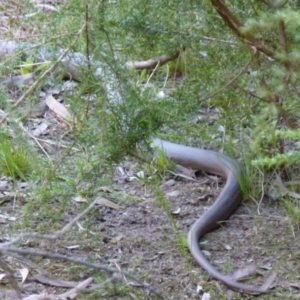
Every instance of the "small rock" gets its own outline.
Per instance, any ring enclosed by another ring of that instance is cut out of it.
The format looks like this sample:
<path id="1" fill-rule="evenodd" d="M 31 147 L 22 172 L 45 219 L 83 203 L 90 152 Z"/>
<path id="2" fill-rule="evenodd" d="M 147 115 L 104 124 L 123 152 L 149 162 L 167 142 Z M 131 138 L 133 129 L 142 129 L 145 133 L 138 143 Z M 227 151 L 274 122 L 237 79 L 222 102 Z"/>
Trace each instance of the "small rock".
<path id="1" fill-rule="evenodd" d="M 171 179 L 167 181 L 164 183 L 164 186 L 174 186 L 176 182 L 174 179 Z"/>
<path id="2" fill-rule="evenodd" d="M 171 197 L 178 197 L 176 196 L 180 195 L 180 191 L 176 190 L 169 192 L 166 194 L 166 196 Z"/>

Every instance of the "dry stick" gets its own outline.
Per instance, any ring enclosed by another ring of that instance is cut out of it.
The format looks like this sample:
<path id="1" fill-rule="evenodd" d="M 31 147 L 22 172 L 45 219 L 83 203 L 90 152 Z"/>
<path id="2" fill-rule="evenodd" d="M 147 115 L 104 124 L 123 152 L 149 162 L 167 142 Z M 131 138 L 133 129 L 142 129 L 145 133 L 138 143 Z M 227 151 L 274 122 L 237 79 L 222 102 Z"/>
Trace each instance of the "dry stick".
<path id="1" fill-rule="evenodd" d="M 45 155 L 46 155 L 50 162 L 52 162 L 52 161 L 50 157 L 46 151 L 36 138 L 19 122 L 16 122 L 21 128 L 24 132 L 28 134 L 36 143 Z M 3 110 L 0 109 L 0 115 L 4 115 L 5 114 Z"/>
<path id="2" fill-rule="evenodd" d="M 61 236 L 64 232 L 65 232 L 76 222 L 90 211 L 95 205 L 98 201 L 98 196 L 86 209 L 74 218 L 66 225 L 60 230 L 55 233 L 51 235 L 44 235 L 36 233 L 22 233 L 12 240 L 8 242 L 4 243 L 0 243 L 0 249 L 3 248 L 7 247 L 16 243 L 21 240 L 26 238 L 43 239 L 54 240 Z"/>
<path id="3" fill-rule="evenodd" d="M 245 34 L 241 32 L 242 23 L 228 8 L 222 1 L 218 0 L 211 0 L 212 4 L 218 13 L 222 18 L 229 28 L 231 28 L 237 36 L 248 42 L 249 44 L 253 46 L 259 51 L 263 53 L 267 56 L 277 60 L 277 61 L 282 62 L 282 60 L 275 58 L 275 50 L 268 48 L 261 39 L 258 38 L 249 33 Z M 286 40 L 285 29 L 283 21 L 279 21 L 278 29 L 279 31 L 279 37 L 282 47 L 286 48 Z M 284 59 L 283 61 L 287 69 L 290 70 L 293 68 L 294 62 L 289 59 Z"/>
<path id="4" fill-rule="evenodd" d="M 55 233 L 54 236 L 56 238 L 60 236 L 65 232 L 76 222 L 82 217 L 90 211 L 98 202 L 98 197 L 96 197 L 96 199 L 91 203 L 89 205 L 85 210 L 78 215 L 66 225 L 60 230 Z"/>
<path id="5" fill-rule="evenodd" d="M 58 297 L 58 299 L 64 299 L 68 300 L 73 299 L 84 289 L 94 280 L 92 279 L 94 278 L 90 277 L 84 280 L 85 281 L 80 282 L 73 288 L 64 293 L 58 295 L 54 295 L 55 299 L 56 300 L 56 297 Z M 44 300 L 44 298 L 40 299 L 43 300 Z"/>
<path id="6" fill-rule="evenodd" d="M 285 24 L 283 20 L 279 20 L 277 24 L 279 42 L 281 47 L 282 53 L 283 51 L 287 57 L 288 54 L 288 48 L 285 29 Z M 293 72 L 294 65 L 293 61 L 289 59 L 285 59 L 283 63 L 287 71 L 287 72 L 283 79 L 282 80 L 284 85 L 287 85 L 291 77 L 291 73 Z M 285 148 L 282 138 L 278 138 L 278 147 L 279 153 L 283 153 L 285 152 L 284 148 Z M 278 107 L 282 107 L 282 103 L 283 101 L 281 97 L 277 94 L 280 101 L 277 105 Z M 277 123 L 279 123 L 280 119 L 281 116 L 279 110 L 277 113 Z"/>
<path id="7" fill-rule="evenodd" d="M 36 137 L 29 132 L 22 124 L 18 122 L 18 124 L 24 132 L 30 136 L 35 142 L 46 156 L 49 159 L 50 163 L 53 163 L 51 158 L 47 152 L 44 148 L 36 138 Z"/>
<path id="8" fill-rule="evenodd" d="M 51 72 L 55 69 L 58 64 L 70 50 L 70 49 L 66 49 L 59 57 L 55 63 L 47 70 L 41 75 L 39 79 L 34 82 L 32 86 L 25 92 L 13 106 L 15 108 L 16 108 L 30 95 L 42 80 L 43 79 Z M 0 121 L 0 125 L 6 120 L 9 115 L 9 113 L 6 113 L 2 118 Z M 85 28 L 85 24 L 83 24 L 77 34 L 79 35 L 83 30 Z M 71 45 L 71 47 L 70 48 L 76 43 L 77 39 L 75 39 Z"/>
<path id="9" fill-rule="evenodd" d="M 130 274 L 124 271 L 121 271 L 117 269 L 113 269 L 99 264 L 95 264 L 68 256 L 63 255 L 44 251 L 29 250 L 10 247 L 0 247 L 0 253 L 5 254 L 12 253 L 16 253 L 21 255 L 38 256 L 71 262 L 75 264 L 84 266 L 99 270 L 105 271 L 115 277 L 118 275 L 126 276 L 126 277 L 135 282 L 155 295 L 159 297 L 159 299 L 166 300 L 163 296 L 150 287 L 149 285 L 142 282 Z"/>
<path id="10" fill-rule="evenodd" d="M 268 48 L 264 45 L 263 41 L 249 33 L 245 34 L 243 34 L 240 30 L 243 24 L 242 23 L 228 8 L 222 1 L 218 0 L 211 0 L 212 5 L 216 10 L 230 29 L 240 38 L 245 40 L 255 47 L 259 51 L 263 53 L 267 56 L 274 58 L 275 53 L 274 50 Z"/>
<path id="11" fill-rule="evenodd" d="M 86 49 L 87 65 L 88 71 L 91 72 L 90 52 L 89 47 L 90 43 L 89 38 L 89 16 L 88 11 L 89 13 L 89 7 L 88 3 L 86 3 L 85 10 L 85 19 L 86 25 L 85 29 L 86 45 Z"/>
<path id="12" fill-rule="evenodd" d="M 165 298 L 147 285 L 141 282 L 133 276 L 121 270 L 111 269 L 107 267 L 86 262 L 81 260 L 75 259 L 71 259 L 62 255 L 58 254 L 49 253 L 49 252 L 30 251 L 19 249 L 19 251 L 15 248 L 10 248 L 9 246 L 21 240 L 22 239 L 27 238 L 44 239 L 55 240 L 71 227 L 75 222 L 90 211 L 98 201 L 98 197 L 81 213 L 72 220 L 62 229 L 58 231 L 52 235 L 44 235 L 32 233 L 21 234 L 14 239 L 9 242 L 0 244 L 0 254 L 10 253 L 10 252 L 18 254 L 26 254 L 36 256 L 40 256 L 57 259 L 70 261 L 76 264 L 82 265 L 102 270 L 107 272 L 111 274 L 117 273 L 127 277 L 136 282 L 143 287 L 159 297 L 160 299 L 165 300 Z"/>
<path id="13" fill-rule="evenodd" d="M 21 256 L 16 253 L 12 253 L 9 255 L 18 261 L 28 266 L 36 271 L 40 274 L 47 276 L 49 276 L 47 271 L 40 267 L 39 265 L 28 259 L 23 256 Z"/>
<path id="14" fill-rule="evenodd" d="M 257 212 L 259 216 L 261 215 L 260 211 L 260 207 L 265 194 L 264 181 L 264 173 L 258 168 L 259 173 L 260 173 L 263 178 L 263 180 L 261 180 L 261 196 L 259 200 L 257 202 L 255 199 L 255 201 L 257 204 Z"/>
<path id="15" fill-rule="evenodd" d="M 278 23 L 277 28 L 278 26 L 278 35 L 279 41 L 283 52 L 284 51 L 286 54 L 288 51 L 288 50 L 286 38 L 285 29 L 285 25 L 283 21 L 284 20 L 280 20 Z"/>
<path id="16" fill-rule="evenodd" d="M 287 188 L 285 186 L 282 181 L 282 180 L 278 174 L 276 174 L 275 184 L 279 187 L 280 191 L 282 194 L 282 196 L 287 195 L 290 197 L 291 197 L 298 200 L 300 199 L 300 194 L 298 193 L 293 192 L 291 191 Z"/>
<path id="17" fill-rule="evenodd" d="M 233 14 L 231 12 L 222 2 L 222 1 L 211 0 L 211 2 L 214 7 L 218 13 L 222 18 L 227 25 L 240 37 L 242 37 L 242 35 L 239 29 L 242 25 L 242 24 L 238 18 Z"/>
<path id="18" fill-rule="evenodd" d="M 70 148 L 70 145 L 66 145 L 56 142 L 52 140 L 47 140 L 40 138 L 35 137 L 36 140 L 40 142 L 48 144 L 58 146 L 56 147 L 66 148 Z M 73 147 L 71 148 L 75 151 L 81 151 L 78 148 Z"/>
<path id="19" fill-rule="evenodd" d="M 18 68 L 24 68 L 38 66 L 48 64 L 48 65 L 52 62 L 50 61 L 44 61 L 42 62 L 30 63 L 22 64 L 15 66 Z"/>
<path id="20" fill-rule="evenodd" d="M 254 46 L 257 50 L 274 59 L 282 63 L 283 62 L 288 71 L 294 70 L 293 69 L 294 62 L 290 59 L 286 59 L 282 60 L 275 58 L 275 51 L 266 47 L 262 41 L 249 33 L 243 34 L 240 30 L 242 23 L 236 18 L 222 1 L 218 0 L 211 0 L 212 4 L 216 10 L 223 19 L 230 29 L 231 28 L 239 37 L 244 39 Z M 274 97 L 270 98 L 267 102 L 274 104 L 278 110 L 278 115 L 283 118 L 287 125 L 292 128 L 295 129 L 299 127 L 296 121 L 276 102 L 276 98 L 280 98 L 276 94 Z M 283 48 L 287 48 L 286 44 L 285 29 L 283 21 L 281 21 L 278 26 L 279 36 L 280 41 Z M 290 78 L 287 76 L 286 81 Z"/>
<path id="21" fill-rule="evenodd" d="M 155 67 L 151 73 L 146 83 L 146 85 L 148 85 L 155 72 L 159 66 L 159 62 L 158 61 Z"/>
<path id="22" fill-rule="evenodd" d="M 90 45 L 89 20 L 89 5 L 90 4 L 86 3 L 85 10 L 85 16 L 86 28 L 85 26 L 86 49 L 87 68 L 90 74 L 92 73 L 91 70 L 90 51 Z M 85 111 L 84 118 L 87 119 L 88 114 L 90 110 L 91 101 L 88 101 L 86 107 L 85 106 Z"/>
<path id="23" fill-rule="evenodd" d="M 237 75 L 234 77 L 226 84 L 218 90 L 212 94 L 202 99 L 200 99 L 200 102 L 202 102 L 214 97 L 215 96 L 224 90 L 234 82 L 243 74 L 250 64 L 255 56 L 256 52 L 256 49 L 254 49 L 254 53 L 243 68 L 239 71 Z"/>
<path id="24" fill-rule="evenodd" d="M 128 68 L 137 69 L 135 70 L 149 69 L 156 68 L 163 65 L 172 60 L 179 58 L 180 54 L 185 50 L 185 47 L 182 47 L 182 50 L 178 51 L 175 53 L 171 55 L 163 55 L 156 57 L 151 58 L 145 61 L 129 61 L 125 63 L 125 66 Z"/>
<path id="25" fill-rule="evenodd" d="M 277 25 L 278 31 L 278 37 L 281 48 L 283 52 L 284 52 L 287 56 L 289 51 L 288 47 L 286 33 L 285 28 L 285 24 L 283 20 L 280 20 Z M 284 83 L 287 83 L 290 77 L 291 73 L 294 69 L 294 65 L 295 63 L 290 59 L 285 59 L 284 62 L 285 68 L 287 69 L 288 73 L 285 77 L 284 79 Z"/>

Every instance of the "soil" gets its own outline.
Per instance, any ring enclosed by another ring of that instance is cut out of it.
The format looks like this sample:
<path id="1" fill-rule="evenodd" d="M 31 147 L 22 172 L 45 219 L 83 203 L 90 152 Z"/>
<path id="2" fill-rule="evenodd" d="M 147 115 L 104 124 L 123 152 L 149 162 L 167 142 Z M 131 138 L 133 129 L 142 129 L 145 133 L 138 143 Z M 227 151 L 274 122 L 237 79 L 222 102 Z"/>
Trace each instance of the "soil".
<path id="1" fill-rule="evenodd" d="M 122 270 L 129 273 L 141 282 L 138 283 L 127 275 L 118 275 L 92 271 L 85 267 L 75 267 L 69 263 L 48 259 L 37 260 L 38 265 L 44 269 L 49 277 L 79 282 L 90 276 L 101 285 L 93 292 L 79 296 L 75 299 L 160 299 L 144 285 L 148 286 L 164 299 L 202 299 L 206 293 L 213 299 L 250 299 L 254 296 L 241 294 L 230 290 L 199 267 L 188 251 L 185 238 L 191 226 L 212 204 L 220 192 L 224 183 L 221 178 L 203 173 L 197 180 L 167 173 L 162 176 L 159 191 L 152 186 L 150 178 L 137 176 L 143 167 L 132 161 L 116 166 L 113 189 L 102 189 L 101 196 L 119 205 L 119 209 L 103 205 L 98 207 L 91 216 L 85 217 L 67 234 L 55 242 L 39 241 L 31 245 L 32 240 L 25 241 L 21 246 L 27 249 L 32 247 L 66 255 L 70 257 L 93 262 L 109 268 Z M 200 245 L 211 264 L 225 274 L 231 274 L 253 264 L 257 266 L 256 271 L 242 280 L 253 285 L 261 285 L 271 271 L 277 271 L 277 277 L 272 284 L 270 294 L 257 296 L 262 299 L 286 299 L 299 298 L 299 251 L 298 228 L 291 224 L 279 202 L 273 201 L 266 194 L 260 202 L 245 200 L 230 219 L 224 222 L 219 228 L 208 234 L 203 238 Z M 9 236 L 15 236 L 18 232 L 12 232 L 12 223 L 21 218 L 23 203 L 15 202 L 11 196 L 1 203 L 2 241 L 10 240 Z M 43 112 L 32 122 L 33 126 L 46 122 L 49 126 L 46 132 L 47 140 L 69 142 L 66 138 L 60 139 L 68 129 L 58 120 L 53 112 Z M 48 293 L 57 294 L 66 291 L 50 283 L 30 283 L 35 278 L 29 275 L 23 289 L 24 295 L 39 294 L 46 289 Z M 70 200 L 70 208 L 65 211 L 62 222 L 47 228 L 46 232 L 50 233 L 61 228 L 82 210 L 80 204 Z M 38 273 L 38 267 L 18 258 L 13 266 L 16 271 L 29 266 L 32 274 Z M 10 288 L 0 290 L 0 299 L 15 299 Z M 8 193 L 12 188 L 7 182 L 7 186 L 1 190 Z M 81 221 L 84 225 L 84 234 L 82 234 Z M 3 178 L 1 185 L 7 180 Z M 147 174 L 146 168 L 143 174 Z"/>
<path id="2" fill-rule="evenodd" d="M 32 240 L 26 238 L 19 246 L 28 250 L 34 246 L 38 249 L 64 254 L 71 257 L 96 263 L 111 268 L 116 268 L 129 273 L 144 284 L 138 284 L 128 276 L 95 271 L 86 267 L 75 267 L 71 263 L 49 259 L 35 259 L 34 262 L 46 270 L 48 275 L 57 279 L 72 280 L 78 282 L 92 275 L 99 286 L 94 292 L 81 295 L 75 299 L 159 299 L 144 286 L 145 283 L 166 299 L 202 299 L 204 293 L 208 293 L 211 299 L 249 299 L 253 298 L 266 299 L 300 299 L 300 294 L 299 229 L 291 222 L 278 202 L 270 200 L 266 195 L 261 202 L 246 199 L 233 215 L 217 229 L 205 236 L 201 242 L 201 246 L 212 265 L 223 273 L 231 274 L 253 264 L 257 266 L 256 272 L 242 281 L 259 286 L 271 271 L 276 271 L 277 275 L 269 294 L 256 296 L 244 295 L 230 290 L 214 279 L 197 265 L 185 245 L 185 240 L 181 237 L 186 237 L 190 227 L 211 205 L 221 190 L 223 183 L 221 179 L 213 176 L 202 175 L 197 181 L 167 174 L 162 176 L 160 190 L 167 201 L 158 200 L 159 191 L 145 183 L 147 177 L 142 180 L 137 177 L 139 169 L 132 161 L 116 168 L 113 190 L 118 192 L 102 193 L 102 196 L 119 205 L 119 209 L 103 206 L 98 206 L 95 212 L 72 227 L 72 232 L 55 241 L 49 242 L 41 240 L 32 244 Z M 30 282 L 39 269 L 36 265 L 28 263 L 26 256 L 13 258 L 7 254 L 4 261 L 16 271 L 26 267 L 31 272 L 22 286 L 25 295 L 37 294 L 42 292 L 59 294 L 66 290 L 50 284 Z M 0 207 L 1 242 L 6 242 L 23 230 L 11 231 L 15 222 L 21 218 L 23 203 L 15 202 L 12 196 L 2 202 Z M 70 209 L 65 210 L 64 221 L 48 229 L 50 234 L 55 228 L 59 229 L 78 214 L 82 210 L 79 203 L 74 203 L 70 201 Z M 8 282 L 0 279 L 0 300 L 17 299 Z M 50 127 L 49 140 L 60 140 L 54 135 L 62 130 L 60 122 L 52 122 L 56 117 L 48 115 Z M 35 111 L 34 117 L 45 117 L 44 104 Z M 1 193 L 12 191 L 7 181 L 7 187 L 1 187 Z M 89 222 L 89 227 L 81 234 L 81 224 Z M 128 163 L 134 167 L 128 169 Z M 7 180 L 3 177 L 1 183 Z M 168 202 L 170 209 L 166 208 Z"/>
<path id="3" fill-rule="evenodd" d="M 214 176 L 202 175 L 196 180 L 165 174 L 161 180 L 160 189 L 170 207 L 166 209 L 165 201 L 158 200 L 158 192 L 136 176 L 141 167 L 133 163 L 128 162 L 116 168 L 113 190 L 118 192 L 102 193 L 106 198 L 120 206 L 112 208 L 105 205 L 97 207 L 92 216 L 88 217 L 89 227 L 82 237 L 79 226 L 73 226 L 72 231 L 55 242 L 39 241 L 38 244 L 31 245 L 30 239 L 22 245 L 28 250 L 33 246 L 41 250 L 46 250 L 99 264 L 111 268 L 128 272 L 141 282 L 148 285 L 166 299 L 200 299 L 207 292 L 214 299 L 250 299 L 254 296 L 241 294 L 227 289 L 224 285 L 210 277 L 208 273 L 201 269 L 190 255 L 181 236 L 186 236 L 191 225 L 210 207 L 222 188 L 223 180 Z M 244 201 L 230 219 L 202 239 L 201 246 L 211 263 L 223 273 L 229 274 L 253 264 L 257 266 L 256 272 L 248 276 L 244 281 L 251 284 L 260 285 L 271 271 L 277 271 L 277 277 L 272 284 L 271 294 L 255 296 L 262 299 L 291 299 L 299 297 L 299 242 L 297 238 L 298 230 L 291 226 L 283 210 L 276 203 L 264 198 L 259 205 L 253 201 Z M 81 281 L 92 275 L 101 285 L 92 293 L 80 296 L 75 299 L 159 299 L 141 285 L 125 275 L 114 280 L 106 273 L 92 271 L 85 267 L 71 267 L 70 263 L 46 259 L 37 261 L 39 266 L 47 270 L 47 275 L 56 279 Z M 32 276 L 28 276 L 28 282 L 23 285 L 24 295 L 39 293 L 46 289 L 50 293 L 58 294 L 66 291 L 50 284 L 30 283 Z M 17 214 L 22 210 L 14 210 L 12 201 L 1 205 L 1 211 L 8 213 L 11 219 L 21 217 Z M 80 206 L 72 203 L 72 208 L 65 213 L 64 220 L 69 221 L 81 211 Z M 1 289 L 1 299 L 14 299 L 11 289 Z M 26 261 L 18 261 L 14 269 L 28 268 Z M 38 269 L 34 264 L 30 269 L 32 275 L 37 273 Z M 126 200 L 115 195 L 126 195 Z M 88 221 L 83 217 L 82 223 Z M 176 225 L 172 224 L 172 217 Z"/>
<path id="4" fill-rule="evenodd" d="M 116 186 L 128 194 L 140 198 L 140 202 L 122 204 L 122 209 L 116 210 L 104 207 L 99 210 L 103 217 L 99 226 L 104 234 L 106 254 L 103 258 L 103 264 L 109 260 L 116 260 L 122 270 L 134 270 L 135 277 L 145 276 L 145 280 L 167 299 L 201 299 L 204 290 L 210 294 L 212 299 L 248 299 L 253 296 L 245 296 L 231 291 L 221 284 L 213 279 L 197 265 L 187 250 L 183 251 L 178 242 L 180 233 L 186 237 L 190 227 L 201 214 L 205 213 L 222 188 L 219 183 L 202 177 L 199 182 L 183 179 L 174 180 L 167 176 L 162 181 L 160 188 L 170 205 L 170 210 L 177 226 L 178 232 L 173 228 L 167 212 L 158 202 L 153 192 L 139 180 L 129 181 L 116 177 Z M 279 299 L 286 299 L 286 289 L 292 294 L 297 295 L 299 287 L 293 286 L 293 282 L 298 281 L 295 253 L 299 245 L 298 240 L 293 238 L 288 219 L 282 209 L 265 198 L 259 206 L 253 201 L 245 201 L 237 210 L 233 216 L 218 229 L 206 235 L 201 244 L 211 263 L 222 272 L 228 274 L 254 264 L 258 266 L 256 272 L 245 281 L 257 285 L 261 284 L 271 270 L 276 270 L 278 274 L 277 279 L 272 283 L 273 293 Z"/>

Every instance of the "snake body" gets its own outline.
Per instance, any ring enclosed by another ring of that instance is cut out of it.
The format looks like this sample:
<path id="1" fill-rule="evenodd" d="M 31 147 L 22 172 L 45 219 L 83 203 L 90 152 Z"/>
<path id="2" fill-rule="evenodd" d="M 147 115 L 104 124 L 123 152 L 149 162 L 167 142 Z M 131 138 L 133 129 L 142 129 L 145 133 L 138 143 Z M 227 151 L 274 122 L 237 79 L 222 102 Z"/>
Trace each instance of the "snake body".
<path id="1" fill-rule="evenodd" d="M 153 146 L 163 149 L 167 157 L 171 160 L 183 166 L 196 170 L 202 170 L 219 175 L 226 178 L 226 182 L 225 186 L 215 202 L 208 211 L 203 214 L 192 226 L 188 234 L 188 246 L 193 256 L 200 266 L 204 269 L 216 279 L 222 282 L 232 289 L 247 293 L 258 294 L 266 292 L 269 285 L 268 283 L 260 287 L 252 286 L 235 281 L 232 277 L 224 275 L 217 270 L 209 263 L 199 247 L 199 240 L 207 233 L 218 226 L 220 222 L 226 220 L 235 210 L 240 204 L 243 198 L 238 178 L 240 178 L 242 170 L 237 161 L 223 154 L 216 152 L 187 146 L 181 145 L 158 139 L 154 139 Z M 269 278 L 269 282 L 273 280 L 276 274 L 272 274 Z"/>
<path id="2" fill-rule="evenodd" d="M 269 283 L 263 285 L 259 287 L 251 286 L 237 282 L 230 276 L 223 275 L 212 266 L 207 260 L 199 248 L 199 239 L 214 228 L 218 226 L 219 222 L 226 220 L 240 204 L 242 200 L 242 194 L 238 179 L 241 175 L 241 169 L 237 161 L 225 155 L 212 151 L 185 146 L 161 140 L 156 138 L 152 141 L 154 146 L 162 148 L 165 152 L 167 157 L 180 165 L 197 170 L 199 169 L 225 177 L 227 180 L 224 188 L 212 207 L 197 220 L 191 228 L 188 234 L 188 246 L 193 256 L 200 266 L 217 279 L 233 289 L 244 292 L 254 294 L 258 294 L 268 291 Z M 113 103 L 118 103 L 123 100 L 116 88 L 115 90 L 116 80 L 113 73 L 106 65 L 101 62 L 93 62 L 94 66 L 94 76 L 100 78 L 106 91 L 107 99 Z M 68 52 L 60 62 L 60 64 L 67 73 L 74 79 L 80 81 L 81 77 L 81 67 L 87 64 L 86 58 L 83 54 L 76 52 Z M 25 47 L 14 41 L 0 40 L 0 59 L 12 54 Z M 38 53 L 38 61 L 50 60 L 61 55 L 64 51 L 58 48 L 55 54 L 42 48 Z M 4 81 L 6 85 L 17 85 L 19 78 L 14 76 L 8 83 Z M 269 282 L 276 276 L 271 274 Z M 24 53 L 29 53 L 29 50 Z"/>

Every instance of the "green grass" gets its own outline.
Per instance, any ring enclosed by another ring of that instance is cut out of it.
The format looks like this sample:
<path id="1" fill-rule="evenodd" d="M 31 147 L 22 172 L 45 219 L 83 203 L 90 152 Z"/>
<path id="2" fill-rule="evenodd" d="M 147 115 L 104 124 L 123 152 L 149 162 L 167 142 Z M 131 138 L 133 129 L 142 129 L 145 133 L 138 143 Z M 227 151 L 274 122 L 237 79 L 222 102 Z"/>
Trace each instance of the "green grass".
<path id="1" fill-rule="evenodd" d="M 5 134 L 0 134 L 0 172 L 7 177 L 12 178 L 13 181 L 20 179 L 27 181 L 28 177 L 32 170 L 33 166 L 33 158 L 30 154 L 29 149 L 22 145 L 21 143 L 15 144 L 14 140 Z"/>
<path id="2" fill-rule="evenodd" d="M 59 229 L 69 211 L 71 197 L 79 195 L 91 201 L 103 186 L 112 186 L 115 166 L 126 158 L 133 159 L 137 147 L 148 141 L 157 134 L 191 145 L 224 150 L 233 157 L 242 158 L 243 176 L 239 180 L 246 198 L 256 199 L 264 181 L 261 174 L 269 170 L 272 176 L 283 164 L 287 171 L 297 177 L 299 172 L 293 164 L 299 164 L 299 131 L 294 128 L 288 130 L 289 124 L 280 113 L 280 109 L 284 109 L 290 119 L 298 118 L 299 104 L 298 85 L 300 76 L 299 69 L 299 4 L 292 2 L 277 8 L 258 2 L 233 1 L 226 3 L 230 11 L 245 24 L 242 32 L 254 35 L 276 53 L 271 60 L 263 54 L 254 54 L 248 44 L 240 42 L 239 38 L 228 28 L 209 1 L 187 1 L 182 9 L 182 1 L 174 0 L 165 2 L 137 0 L 133 1 L 89 1 L 88 6 L 80 0 L 70 0 L 64 2 L 59 11 L 31 14 L 35 6 L 27 1 L 21 1 L 26 22 L 21 18 L 12 18 L 7 37 L 27 24 L 33 24 L 33 28 L 26 28 L 35 39 L 28 39 L 29 45 L 41 42 L 49 49 L 59 46 L 66 48 L 75 40 L 72 50 L 84 53 L 89 49 L 90 61 L 101 60 L 107 63 L 118 80 L 117 88 L 122 91 L 123 103 L 108 103 L 102 80 L 93 77 L 88 67 L 78 88 L 72 95 L 62 94 L 63 101 L 80 122 L 70 131 L 62 126 L 63 134 L 57 136 L 68 141 L 69 148 L 50 152 L 50 160 L 42 154 L 31 138 L 14 125 L 20 119 L 30 129 L 34 122 L 13 104 L 28 87 L 23 86 L 14 94 L 1 91 L 0 98 L 1 109 L 10 113 L 6 134 L 0 134 L 0 173 L 15 182 L 27 181 L 32 184 L 22 207 L 19 228 L 43 232 Z M 139 179 L 152 188 L 161 206 L 165 211 L 174 229 L 178 231 L 168 203 L 159 189 L 159 179 L 168 167 L 164 155 L 158 151 L 155 165 L 138 174 Z M 150 72 L 127 71 L 123 64 L 129 60 L 141 60 L 165 54 L 172 54 L 184 48 L 181 58 L 155 71 L 149 82 L 155 84 L 152 90 L 140 85 L 149 79 Z M 34 62 L 34 54 L 27 59 L 21 55 L 5 63 L 1 69 L 1 75 L 25 73 L 31 71 L 43 71 L 44 65 L 40 67 L 18 68 L 18 64 Z M 282 203 L 290 219 L 292 228 L 300 222 L 299 203 L 285 198 Z M 142 199 L 109 190 L 120 203 L 133 203 Z M 46 80 L 58 88 L 61 84 L 61 77 L 56 73 Z M 32 105 L 38 98 L 39 89 L 25 100 L 25 105 Z M 183 254 L 186 254 L 184 238 L 178 233 L 178 244 Z M 170 93 L 166 99 L 157 99 L 158 88 Z M 279 20 L 286 22 L 285 33 L 278 35 Z M 75 34 L 85 21 L 89 24 L 79 37 Z M 190 122 L 192 116 L 204 116 L 204 121 Z M 177 82 L 172 80 L 179 71 L 184 80 Z M 288 51 L 283 51 L 282 36 L 286 37 Z M 286 68 L 286 57 L 293 62 L 291 69 Z M 164 87 L 166 79 L 173 88 L 170 92 Z M 240 73 L 251 58 L 251 62 L 244 72 Z M 92 93 L 94 101 L 85 100 Z M 200 55 L 201 50 L 208 54 L 205 58 Z M 272 299 L 267 294 L 260 299 Z"/>

